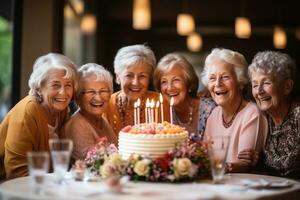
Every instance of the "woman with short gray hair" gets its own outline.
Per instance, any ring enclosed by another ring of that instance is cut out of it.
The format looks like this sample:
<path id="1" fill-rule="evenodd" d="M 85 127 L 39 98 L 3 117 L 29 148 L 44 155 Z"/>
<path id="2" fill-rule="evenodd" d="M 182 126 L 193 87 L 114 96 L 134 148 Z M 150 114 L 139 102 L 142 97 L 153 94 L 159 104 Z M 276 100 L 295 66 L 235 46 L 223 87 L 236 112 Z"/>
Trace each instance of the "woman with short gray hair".
<path id="1" fill-rule="evenodd" d="M 95 146 L 98 142 L 104 138 L 108 140 L 108 142 L 113 143 L 117 146 L 117 138 L 109 124 L 103 116 L 107 109 L 109 100 L 113 90 L 111 73 L 100 65 L 93 63 L 89 63 L 80 67 L 78 71 L 79 77 L 79 88 L 75 99 L 79 107 L 79 108 L 65 125 L 63 129 L 64 136 L 73 140 L 74 146 L 72 154 L 72 161 L 79 159 L 81 160 L 85 159 L 87 151 Z"/>
<path id="2" fill-rule="evenodd" d="M 263 146 L 265 137 L 267 133 L 267 121 L 254 103 L 246 101 L 242 95 L 242 91 L 247 81 L 246 74 L 247 62 L 243 55 L 238 52 L 227 49 L 222 49 L 218 48 L 214 50 L 206 57 L 204 69 L 201 75 L 203 83 L 208 89 L 212 97 L 218 106 L 213 110 L 207 121 L 205 132 L 205 138 L 209 140 L 212 136 L 221 135 L 230 136 L 230 142 L 226 162 L 226 168 L 227 172 L 245 172 L 250 170 L 251 166 L 251 162 L 246 159 L 239 159 L 238 154 L 244 150 L 252 148 L 261 151 Z"/>
<path id="3" fill-rule="evenodd" d="M 268 121 L 268 126 L 269 132 L 263 153 L 263 159 L 267 172 L 273 175 L 277 175 L 300 179 L 300 102 L 296 101 L 291 95 L 293 91 L 295 82 L 295 76 L 297 75 L 296 66 L 291 57 L 284 53 L 273 51 L 264 51 L 256 54 L 249 67 L 248 71 L 252 86 L 252 93 L 259 108 L 266 113 Z"/>
<path id="4" fill-rule="evenodd" d="M 114 68 L 116 79 L 117 84 L 120 84 L 121 90 L 112 94 L 110 101 L 107 118 L 109 122 L 113 128 L 116 134 L 125 126 L 134 124 L 134 116 L 133 114 L 134 104 L 139 98 L 141 103 L 140 106 L 140 121 L 144 123 L 145 117 L 145 103 L 147 98 L 157 100 L 158 98 L 158 93 L 154 92 L 148 90 L 152 76 L 154 68 L 156 64 L 156 60 L 153 51 L 149 47 L 144 45 L 139 44 L 124 47 L 120 49 L 117 53 L 115 57 L 114 64 Z"/>
<path id="5" fill-rule="evenodd" d="M 28 96 L 24 98 L 11 109 L 2 122 L 0 126 L 0 179 L 11 178 L 28 175 L 26 152 L 31 151 L 49 151 L 48 139 L 52 138 L 56 138 L 60 137 L 61 127 L 68 117 L 68 106 L 73 96 L 74 92 L 77 88 L 77 71 L 76 67 L 70 59 L 63 55 L 54 53 L 49 53 L 38 58 L 34 64 L 32 73 L 29 80 L 30 91 Z"/>

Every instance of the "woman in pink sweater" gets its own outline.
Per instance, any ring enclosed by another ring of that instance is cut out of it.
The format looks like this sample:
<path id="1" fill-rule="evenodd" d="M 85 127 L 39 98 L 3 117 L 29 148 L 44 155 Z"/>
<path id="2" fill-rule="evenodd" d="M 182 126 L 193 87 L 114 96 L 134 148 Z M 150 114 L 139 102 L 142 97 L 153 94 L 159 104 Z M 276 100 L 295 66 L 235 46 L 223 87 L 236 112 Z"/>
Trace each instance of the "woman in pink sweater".
<path id="1" fill-rule="evenodd" d="M 254 103 L 245 100 L 242 94 L 242 90 L 247 82 L 246 73 L 247 62 L 242 54 L 228 49 L 213 49 L 206 59 L 204 69 L 201 75 L 203 84 L 207 87 L 212 97 L 218 106 L 213 110 L 207 121 L 205 132 L 205 139 L 215 135 L 230 135 L 230 141 L 226 163 L 226 168 L 227 172 L 244 172 L 250 170 L 251 162 L 246 160 L 238 159 L 238 154 L 243 150 L 253 148 L 258 151 L 262 150 L 267 132 L 267 122 L 265 118 Z"/>

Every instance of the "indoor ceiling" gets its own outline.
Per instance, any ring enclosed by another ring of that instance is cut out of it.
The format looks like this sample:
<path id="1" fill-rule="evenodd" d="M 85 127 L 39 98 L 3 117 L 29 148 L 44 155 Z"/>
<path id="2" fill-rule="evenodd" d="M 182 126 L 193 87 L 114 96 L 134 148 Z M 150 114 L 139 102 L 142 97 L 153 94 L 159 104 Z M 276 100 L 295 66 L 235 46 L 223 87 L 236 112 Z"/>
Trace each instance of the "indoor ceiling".
<path id="1" fill-rule="evenodd" d="M 261 29 L 271 27 L 276 24 L 280 24 L 289 29 L 294 29 L 300 25 L 300 18 L 298 0 L 272 1 L 274 0 L 250 0 L 246 1 L 236 0 L 161 0 L 151 0 L 152 29 L 161 28 L 174 28 L 175 31 L 177 13 L 186 12 L 192 14 L 199 28 L 204 27 L 233 26 L 235 17 L 242 15 L 249 18 L 254 28 L 256 27 Z M 100 6 L 101 16 L 109 20 L 126 21 L 132 21 L 132 0 L 103 0 L 99 2 Z"/>

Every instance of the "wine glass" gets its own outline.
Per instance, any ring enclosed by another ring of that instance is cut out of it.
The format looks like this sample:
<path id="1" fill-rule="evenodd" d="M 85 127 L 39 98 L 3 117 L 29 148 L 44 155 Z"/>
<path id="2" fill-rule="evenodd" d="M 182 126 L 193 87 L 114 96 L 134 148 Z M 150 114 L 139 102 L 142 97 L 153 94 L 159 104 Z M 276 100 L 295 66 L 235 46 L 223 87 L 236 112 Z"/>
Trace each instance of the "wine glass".
<path id="1" fill-rule="evenodd" d="M 48 172 L 49 168 L 49 156 L 48 152 L 40 151 L 35 152 L 33 151 L 29 151 L 31 152 L 27 152 L 27 157 L 29 174 L 31 177 L 33 184 L 34 189 L 34 193 L 38 194 L 42 194 L 43 192 L 43 188 L 45 180 L 45 176 Z"/>
<path id="2" fill-rule="evenodd" d="M 60 184 L 64 183 L 64 178 L 67 173 L 69 166 L 71 154 L 73 148 L 73 144 L 72 140 L 68 139 L 51 139 L 50 138 L 49 143 L 51 154 L 52 162 L 57 183 Z"/>
<path id="3" fill-rule="evenodd" d="M 208 149 L 211 165 L 211 170 L 214 184 L 215 183 L 221 183 L 223 179 L 225 172 L 225 166 L 228 150 L 230 139 L 230 137 L 226 135 L 217 135 L 210 138 L 210 143 L 209 141 Z"/>

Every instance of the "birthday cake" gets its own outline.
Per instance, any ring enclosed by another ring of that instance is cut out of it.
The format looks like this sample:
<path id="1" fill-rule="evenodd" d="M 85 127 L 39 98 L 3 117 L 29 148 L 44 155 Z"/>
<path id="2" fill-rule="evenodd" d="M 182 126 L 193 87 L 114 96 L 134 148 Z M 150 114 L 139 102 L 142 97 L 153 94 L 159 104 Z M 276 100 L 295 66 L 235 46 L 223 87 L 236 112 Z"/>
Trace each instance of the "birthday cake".
<path id="1" fill-rule="evenodd" d="M 123 159 L 127 159 L 130 155 L 135 154 L 144 156 L 152 158 L 156 158 L 164 155 L 170 150 L 174 149 L 176 145 L 184 144 L 188 142 L 188 132 L 183 128 L 177 125 L 171 124 L 167 122 L 162 123 L 146 123 L 138 125 L 132 126 L 128 126 L 122 129 L 119 134 L 119 139 L 118 143 L 119 149 L 119 153 Z"/>

